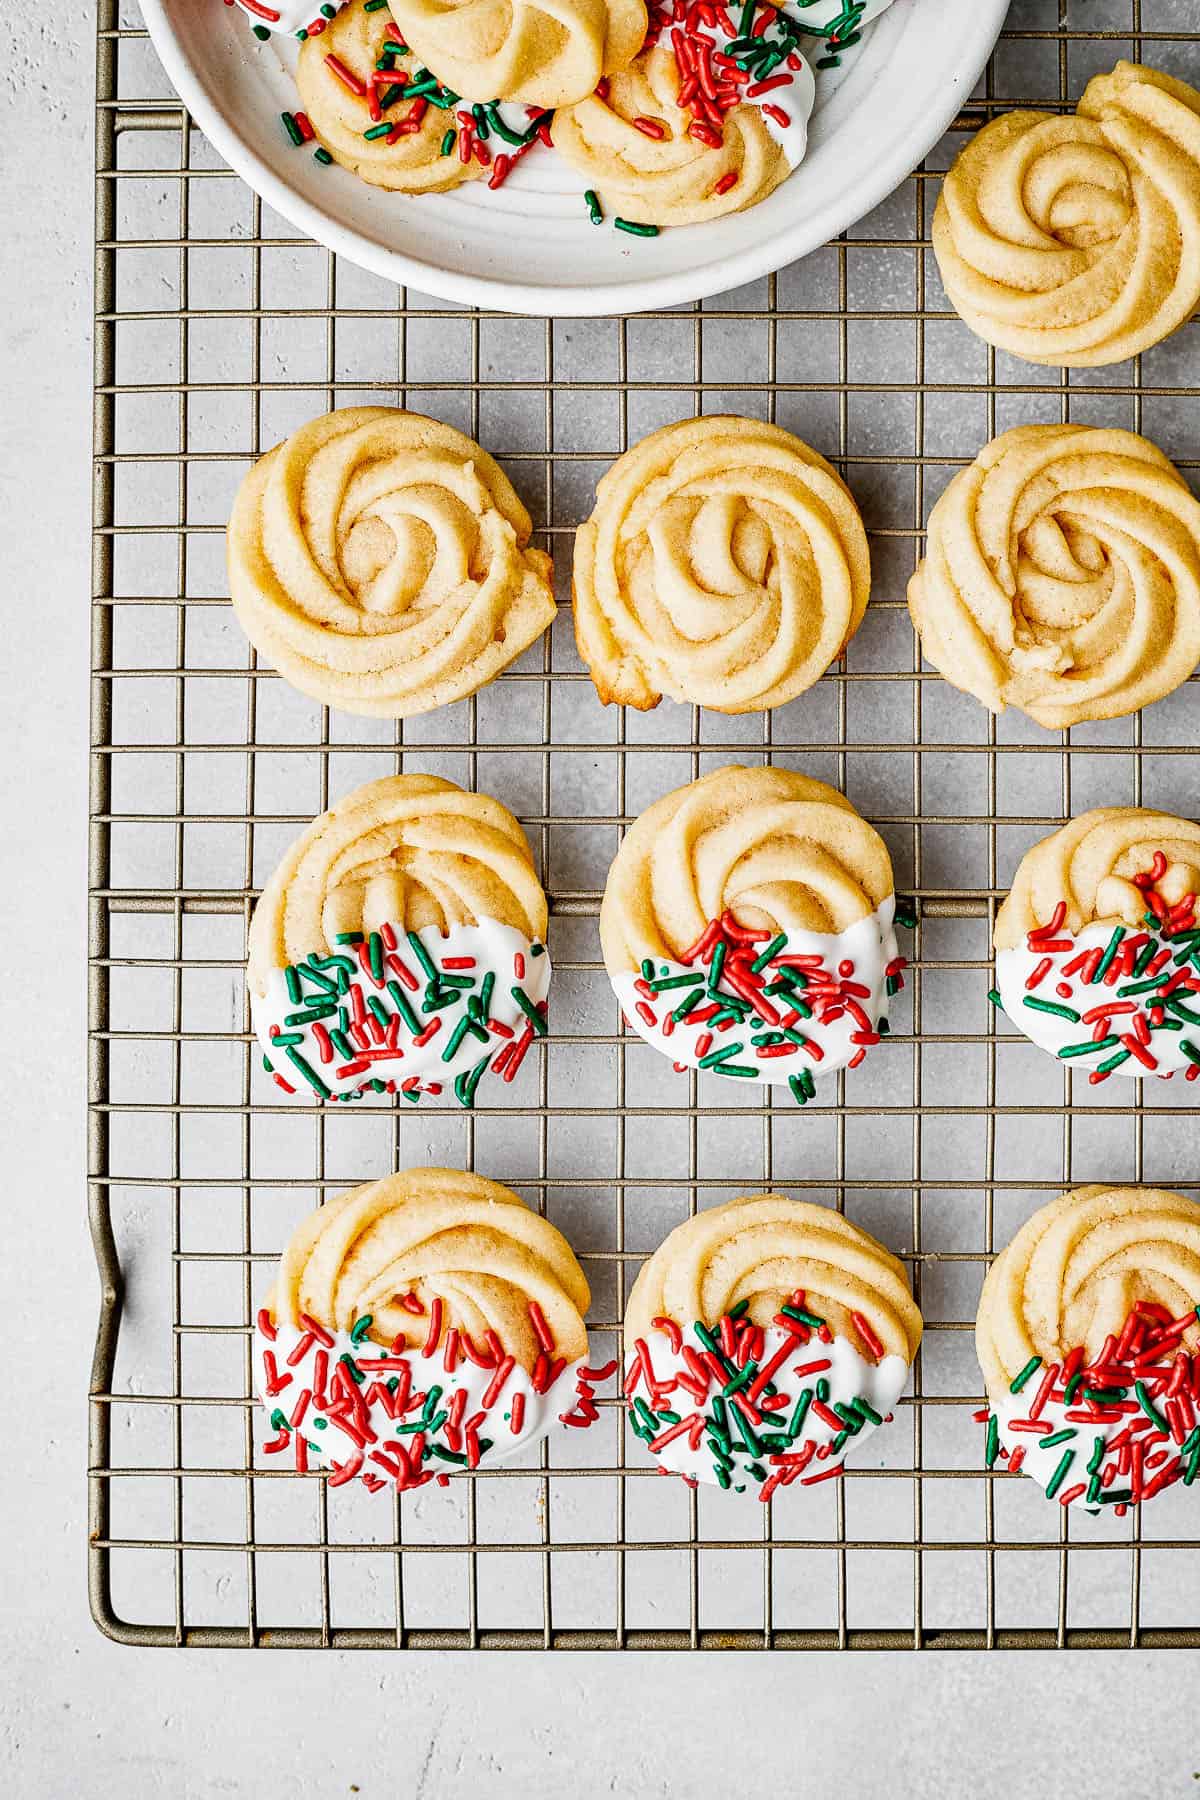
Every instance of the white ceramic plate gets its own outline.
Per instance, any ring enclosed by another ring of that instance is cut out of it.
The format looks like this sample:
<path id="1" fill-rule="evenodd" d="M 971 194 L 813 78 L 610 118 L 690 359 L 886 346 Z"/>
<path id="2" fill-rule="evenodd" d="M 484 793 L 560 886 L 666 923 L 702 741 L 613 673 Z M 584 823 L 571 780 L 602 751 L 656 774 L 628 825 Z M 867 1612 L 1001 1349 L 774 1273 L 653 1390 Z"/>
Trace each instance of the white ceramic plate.
<path id="1" fill-rule="evenodd" d="M 278 116 L 297 105 L 291 69 L 298 46 L 283 37 L 255 41 L 244 15 L 213 0 L 140 0 L 150 36 L 172 83 L 219 154 L 281 215 L 340 255 L 391 280 L 455 302 L 539 315 L 599 315 L 676 305 L 731 289 L 782 267 L 832 239 L 875 206 L 917 167 L 969 95 L 1000 30 L 1009 0 L 899 0 L 870 27 L 840 79 L 819 89 L 806 160 L 764 203 L 712 223 L 670 230 L 649 241 L 591 224 L 582 197 L 583 183 L 550 151 L 528 155 L 498 191 L 474 182 L 448 194 L 409 198 L 377 190 L 289 145 Z"/>

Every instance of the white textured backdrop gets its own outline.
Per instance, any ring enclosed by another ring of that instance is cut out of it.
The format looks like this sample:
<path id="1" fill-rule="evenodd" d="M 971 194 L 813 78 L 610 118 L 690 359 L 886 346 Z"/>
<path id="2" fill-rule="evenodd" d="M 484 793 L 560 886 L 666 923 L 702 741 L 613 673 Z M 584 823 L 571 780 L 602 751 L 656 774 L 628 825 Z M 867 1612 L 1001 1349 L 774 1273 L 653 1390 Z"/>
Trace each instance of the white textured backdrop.
<path id="1" fill-rule="evenodd" d="M 89 1624 L 85 1591 L 85 1391 L 97 1293 L 83 1207 L 84 920 L 88 607 L 91 7 L 19 8 L 0 71 L 0 162 L 4 199 L 5 398 L 0 406 L 0 639 L 1 829 L 10 952 L 21 1010 L 37 1012 L 34 1032 L 3 1042 L 5 1270 L 17 1364 L 0 1387 L 4 1566 L 0 1587 L 0 1782 L 14 1796 L 368 1796 L 708 1796 L 776 1784 L 796 1795 L 1086 1795 L 1103 1800 L 1137 1789 L 1167 1798 L 1200 1792 L 1200 1658 L 1193 1654 L 835 1656 L 500 1656 L 132 1651 L 107 1644 Z M 1075 0 L 1101 22 L 1104 0 Z"/>

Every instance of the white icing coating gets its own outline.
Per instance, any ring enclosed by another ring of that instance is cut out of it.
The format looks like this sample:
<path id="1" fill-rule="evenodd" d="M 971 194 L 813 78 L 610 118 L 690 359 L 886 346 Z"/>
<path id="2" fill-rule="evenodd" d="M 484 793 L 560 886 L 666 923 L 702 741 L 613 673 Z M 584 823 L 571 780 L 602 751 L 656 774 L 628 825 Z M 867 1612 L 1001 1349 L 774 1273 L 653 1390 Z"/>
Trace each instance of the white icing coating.
<path id="1" fill-rule="evenodd" d="M 396 1445 L 410 1449 L 415 1432 L 397 1432 L 397 1425 L 413 1426 L 423 1415 L 426 1397 L 435 1387 L 441 1390 L 429 1419 L 447 1411 L 453 1419 L 456 1393 L 467 1396 L 459 1403 L 457 1435 L 448 1437 L 446 1425 L 425 1432 L 426 1443 L 452 1450 L 449 1459 L 431 1449 L 420 1465 L 420 1475 L 455 1474 L 466 1465 L 453 1459 L 466 1454 L 465 1426 L 483 1410 L 483 1400 L 498 1371 L 460 1357 L 452 1372 L 446 1371 L 446 1332 L 430 1357 L 420 1348 L 427 1322 L 414 1318 L 414 1345 L 397 1355 L 368 1340 L 355 1344 L 348 1332 L 330 1332 L 334 1344 L 326 1348 L 302 1326 L 278 1322 L 274 1341 L 256 1325 L 253 1336 L 254 1385 L 269 1420 L 277 1414 L 290 1421 L 305 1390 L 313 1394 L 323 1354 L 328 1375 L 322 1399 L 331 1403 L 330 1382 L 339 1359 L 351 1355 L 365 1377 L 359 1389 L 367 1406 L 366 1444 L 360 1445 L 332 1412 L 309 1399 L 298 1428 L 307 1447 L 307 1468 L 353 1468 L 351 1479 L 366 1474 L 395 1483 Z M 478 1467 L 497 1467 L 518 1457 L 549 1434 L 569 1414 L 581 1429 L 594 1421 L 590 1384 L 580 1374 L 587 1362 L 568 1364 L 542 1394 L 535 1391 L 529 1372 L 514 1363 L 481 1421 L 474 1426 L 479 1444 L 492 1440 L 478 1457 Z M 404 1393 L 403 1364 L 409 1373 L 407 1410 L 393 1421 L 380 1397 L 365 1401 L 374 1383 L 384 1386 L 399 1373 L 401 1384 L 397 1397 Z M 295 1431 L 280 1452 L 286 1466 L 296 1466 Z M 273 1357 L 277 1379 L 292 1378 L 273 1394 L 266 1356 Z M 518 1395 L 524 1396 L 519 1430 L 512 1429 L 513 1403 Z M 294 1366 L 287 1360 L 308 1337 L 308 1345 Z M 581 1380 L 587 1397 L 583 1415 L 579 1414 Z M 417 1470 L 401 1486 L 417 1485 Z M 273 1439 L 279 1429 L 277 1416 L 269 1428 Z"/>
<path id="2" fill-rule="evenodd" d="M 670 1022 L 671 1015 L 693 990 L 681 984 L 648 997 L 638 987 L 646 981 L 640 972 L 622 972 L 611 978 L 626 1021 L 644 1040 L 680 1066 L 698 1067 L 702 1058 L 738 1043 L 743 1048 L 728 1060 L 739 1066 L 754 1066 L 761 1080 L 781 1085 L 804 1069 L 816 1078 L 844 1067 L 875 1038 L 879 1023 L 888 1017 L 887 970 L 900 960 L 894 928 L 895 895 L 889 895 L 877 910 L 838 934 L 794 930 L 786 934 L 786 944 L 779 957 L 818 956 L 841 988 L 867 989 L 849 996 L 870 1021 L 871 1033 L 863 1034 L 861 1021 L 832 1000 L 814 1005 L 811 1018 L 804 1018 L 781 994 L 767 997 L 782 1021 L 793 1021 L 789 1027 L 822 1052 L 819 1058 L 797 1043 L 793 1053 L 766 1056 L 750 1039 L 773 1032 L 773 1022 L 761 1013 L 751 1016 L 763 1018 L 762 1027 L 732 1025 L 713 1032 L 707 1020 Z M 688 972 L 688 965 L 654 958 L 655 978 L 675 978 Z M 708 983 L 708 967 L 699 960 L 691 966 L 698 987 Z M 839 964 L 852 962 L 854 971 L 845 977 L 838 976 Z M 656 1016 L 653 1024 L 638 1008 L 645 1005 Z M 722 978 L 719 992 L 733 992 Z"/>
<path id="3" fill-rule="evenodd" d="M 1128 970 L 1112 984 L 1085 982 L 1082 970 L 1067 976 L 1063 967 L 1091 949 L 1105 950 L 1113 935 L 1113 924 L 1089 924 L 1071 940 L 1071 949 L 1050 953 L 1051 967 L 1033 990 L 1026 983 L 1048 954 L 1024 944 L 995 952 L 996 984 L 1006 1015 L 1030 1041 L 1056 1058 L 1062 1049 L 1091 1038 L 1096 1022 L 1083 1022 L 1083 1016 L 1113 1000 L 1123 1004 L 1118 991 L 1138 981 Z M 1181 1046 L 1186 1042 L 1200 1044 L 1200 1024 L 1171 1026 L 1171 1010 L 1164 1011 L 1165 1026 L 1150 1030 L 1148 1052 L 1159 1066 L 1152 1070 L 1132 1053 L 1110 1073 L 1138 1079 L 1154 1076 L 1165 1079 L 1194 1065 Z M 1105 1046 L 1067 1059 L 1067 1065 L 1090 1071 L 1122 1051 L 1124 1044 L 1108 1042 Z M 1114 1014 L 1106 1038 L 1132 1035 L 1132 1013 Z M 1079 1022 L 1025 1003 L 1028 997 L 1068 1007 L 1080 1014 Z M 1200 1014 L 1200 996 L 1181 986 L 1178 998 L 1189 1010 Z M 1152 993 L 1132 997 L 1132 1002 L 1145 1017 Z M 1164 960 L 1160 974 L 1164 980 L 1177 970 L 1174 960 Z M 1144 932 L 1129 931 L 1126 937 L 1133 943 L 1148 941 Z M 1055 941 L 1066 941 L 1067 932 L 1057 933 Z M 1059 991 L 1060 984 L 1070 990 L 1065 994 Z"/>
<path id="4" fill-rule="evenodd" d="M 877 1365 L 865 1359 L 848 1339 L 836 1335 L 826 1344 L 818 1336 L 804 1337 L 772 1324 L 763 1329 L 764 1346 L 758 1365 L 762 1371 L 782 1349 L 789 1352 L 769 1380 L 784 1403 L 762 1413 L 762 1423 L 750 1423 L 754 1438 L 785 1430 L 805 1389 L 815 1392 L 818 1380 L 828 1382 L 828 1398 L 824 1403 L 832 1412 L 861 1398 L 885 1422 L 904 1389 L 910 1367 L 903 1357 L 887 1354 Z M 721 1483 L 708 1433 L 702 1431 L 693 1450 L 691 1433 L 683 1431 L 649 1454 L 668 1471 L 709 1484 L 754 1489 L 763 1481 L 747 1467 L 756 1462 L 768 1475 L 783 1474 L 781 1485 L 810 1485 L 841 1467 L 847 1456 L 878 1428 L 872 1420 L 861 1413 L 862 1426 L 835 1451 L 829 1448 L 843 1430 L 815 1412 L 811 1401 L 799 1434 L 784 1452 L 763 1446 L 759 1455 L 744 1443 L 734 1421 L 734 1401 L 726 1401 L 732 1459 L 728 1482 Z M 643 1378 L 634 1392 L 658 1413 L 665 1407 L 687 1421 L 699 1415 L 711 1415 L 716 1382 L 704 1402 L 675 1382 L 680 1374 L 694 1376 L 682 1349 L 703 1349 L 693 1327 L 684 1327 L 680 1353 L 672 1352 L 667 1336 L 656 1330 L 647 1343 L 661 1406 L 656 1407 Z M 626 1357 L 626 1374 L 640 1355 L 634 1346 Z M 754 1404 L 759 1412 L 765 1389 Z M 794 1459 L 790 1463 L 773 1460 L 778 1456 Z"/>
<path id="5" fill-rule="evenodd" d="M 323 22 L 322 0 L 261 0 L 261 4 L 278 17 L 266 17 L 240 0 L 235 0 L 235 4 L 244 12 L 252 24 L 260 26 L 270 31 L 294 36 L 302 30 L 306 30 L 315 22 Z M 336 10 L 340 10 L 347 0 L 329 0 Z"/>
<path id="6" fill-rule="evenodd" d="M 324 997 L 343 1010 L 350 1023 L 340 1028 L 338 1012 L 317 1022 L 326 1029 L 342 1029 L 356 1052 L 353 1062 L 321 1043 L 312 1023 L 288 1025 L 288 1019 L 313 1008 L 323 997 L 306 983 L 300 1003 L 290 997 L 285 971 L 271 970 L 265 996 L 250 993 L 253 1030 L 275 1070 L 308 1099 L 313 1091 L 272 1035 L 273 1028 L 288 1036 L 301 1031 L 303 1042 L 295 1048 L 334 1096 L 359 1094 L 372 1078 L 398 1086 L 416 1079 L 425 1093 L 430 1085 L 443 1087 L 490 1055 L 493 1063 L 508 1045 L 530 1037 L 532 1028 L 512 989 L 519 985 L 535 1006 L 547 998 L 552 970 L 544 945 L 537 956 L 529 939 L 505 923 L 486 918 L 474 925 L 456 924 L 444 935 L 433 925 L 416 933 L 432 961 L 443 968 L 447 959 L 472 958 L 475 966 L 450 973 L 475 978 L 475 987 L 463 993 L 478 994 L 488 971 L 495 976 L 487 1013 L 490 1023 L 484 1042 L 477 1031 L 467 1030 L 449 1061 L 445 1056 L 465 1009 L 465 1002 L 435 1012 L 422 1010 L 428 980 L 401 925 L 390 925 L 397 949 L 384 955 L 399 959 L 419 985 L 414 989 L 401 978 L 393 962 L 385 962 L 382 981 L 376 981 L 359 963 L 352 946 L 334 945 L 334 952 L 355 962 L 353 982 L 363 993 L 365 1023 L 352 1030 L 355 1011 L 350 994 Z M 391 1018 L 400 1013 L 389 983 L 403 995 L 422 1026 L 442 1020 L 434 1035 L 422 1046 L 404 1022 L 391 1027 L 393 1043 L 379 1041 L 385 1030 L 365 1004 L 372 996 Z M 335 967 L 322 971 L 327 979 L 337 977 Z"/>
<path id="7" fill-rule="evenodd" d="M 1039 1369 L 1019 1394 L 1005 1394 L 992 1404 L 1001 1444 L 1011 1457 L 1019 1449 L 1023 1454 L 1018 1468 L 1045 1490 L 1057 1475 L 1054 1498 L 1063 1503 L 1104 1506 L 1103 1495 L 1152 1498 L 1159 1481 L 1171 1486 L 1191 1465 L 1195 1439 L 1185 1434 L 1179 1443 L 1163 1433 L 1133 1401 L 1131 1389 L 1123 1410 L 1115 1417 L 1089 1418 L 1087 1404 L 1076 1394 L 1070 1407 L 1062 1398 L 1046 1398 L 1036 1417 L 1045 1430 L 1014 1429 L 1013 1421 L 1028 1420 L 1044 1371 Z M 1161 1385 L 1170 1369 L 1155 1369 L 1153 1405 L 1162 1406 Z M 1142 1468 L 1136 1485 L 1131 1471 L 1134 1442 Z M 1067 1453 L 1071 1454 L 1065 1472 L 1059 1473 Z M 1085 1484 L 1083 1493 L 1072 1492 Z"/>

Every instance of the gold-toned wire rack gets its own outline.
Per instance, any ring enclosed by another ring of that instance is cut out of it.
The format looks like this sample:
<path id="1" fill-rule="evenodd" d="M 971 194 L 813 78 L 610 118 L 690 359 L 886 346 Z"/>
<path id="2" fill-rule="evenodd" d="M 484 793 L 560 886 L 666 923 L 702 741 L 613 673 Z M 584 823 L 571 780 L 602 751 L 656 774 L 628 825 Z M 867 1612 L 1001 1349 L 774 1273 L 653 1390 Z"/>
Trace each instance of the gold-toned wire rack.
<path id="1" fill-rule="evenodd" d="M 1200 1646 L 1200 1540 L 1191 1495 L 1178 1488 L 1125 1520 L 1069 1515 L 1022 1479 L 983 1469 L 971 1327 L 986 1260 L 1049 1191 L 1097 1177 L 1194 1186 L 1195 1120 L 1181 1083 L 1093 1087 L 996 1025 L 988 1002 L 990 919 L 1021 851 L 1072 812 L 1104 800 L 1196 811 L 1195 685 L 1137 717 L 1055 734 L 985 711 L 922 668 L 903 601 L 930 503 L 996 431 L 1038 418 L 1144 429 L 1195 479 L 1197 325 L 1133 363 L 1098 372 L 1042 371 L 987 350 L 948 309 L 928 244 L 940 173 L 967 133 L 1013 104 L 1067 109 L 1092 73 L 1126 54 L 1196 78 L 1200 56 L 1190 0 L 1017 0 L 985 78 L 936 152 L 875 213 L 803 263 L 716 301 L 656 314 L 582 322 L 503 318 L 393 288 L 298 237 L 218 161 L 164 81 L 131 0 L 99 0 L 96 133 L 95 468 L 89 1031 L 90 1213 L 103 1291 L 90 1401 L 90 1588 L 96 1622 L 125 1643 L 218 1646 L 625 1648 Z M 903 1253 L 928 1325 L 911 1392 L 846 1481 L 757 1501 L 660 1481 L 610 1400 L 592 1432 L 560 1434 L 520 1465 L 388 1501 L 272 1468 L 251 1394 L 250 1325 L 289 1227 L 324 1193 L 420 1161 L 467 1165 L 514 1185 L 571 1237 L 594 1287 L 594 1361 L 617 1350 L 622 1297 L 641 1260 L 690 1209 L 766 1184 L 831 1200 Z M 250 459 L 308 416 L 364 398 L 402 403 L 458 424 L 502 457 L 563 573 L 597 476 L 630 443 L 669 418 L 733 410 L 777 419 L 830 456 L 855 490 L 870 529 L 876 582 L 866 624 L 818 688 L 776 713 L 734 720 L 668 704 L 647 716 L 600 708 L 572 645 L 567 592 L 554 633 L 473 700 L 402 725 L 333 715 L 293 694 L 246 646 L 225 599 L 222 535 L 230 499 Z M 245 934 L 256 890 L 300 825 L 358 782 L 403 767 L 493 790 L 524 819 L 551 901 L 552 1031 L 512 1088 L 482 1086 L 475 1112 L 283 1102 L 260 1067 L 242 995 Z M 598 897 L 622 828 L 658 793 L 737 757 L 768 758 L 836 781 L 880 828 L 922 916 L 892 1038 L 800 1112 L 774 1090 L 734 1095 L 624 1036 L 597 950 Z"/>

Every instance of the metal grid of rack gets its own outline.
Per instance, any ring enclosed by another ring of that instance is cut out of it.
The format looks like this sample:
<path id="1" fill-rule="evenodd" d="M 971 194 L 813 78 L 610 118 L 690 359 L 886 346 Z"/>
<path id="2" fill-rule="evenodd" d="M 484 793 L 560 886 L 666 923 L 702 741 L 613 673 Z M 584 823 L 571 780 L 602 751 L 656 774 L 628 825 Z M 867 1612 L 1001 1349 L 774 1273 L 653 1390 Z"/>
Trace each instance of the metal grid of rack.
<path id="1" fill-rule="evenodd" d="M 990 918 L 1021 851 L 1072 812 L 1105 799 L 1195 811 L 1194 686 L 1137 717 L 1055 735 L 982 709 L 921 667 L 903 600 L 930 503 L 989 436 L 1027 419 L 1115 423 L 1146 431 L 1194 478 L 1200 459 L 1189 377 L 1200 351 L 1195 324 L 1136 364 L 1060 375 L 989 352 L 950 313 L 927 242 L 939 174 L 969 131 L 1014 103 L 1066 108 L 1094 71 L 1130 54 L 1196 77 L 1188 0 L 1017 0 L 986 77 L 937 152 L 873 215 L 801 265 L 697 308 L 589 322 L 500 318 L 386 286 L 298 237 L 217 160 L 164 83 L 131 0 L 98 0 L 93 751 L 90 932 L 90 1209 L 104 1291 L 90 1397 L 91 1593 L 96 1621 L 113 1637 L 140 1644 L 549 1648 L 1138 1646 L 1199 1644 L 1200 1539 L 1179 1488 L 1125 1521 L 1068 1516 L 1027 1482 L 981 1468 L 971 1321 L 986 1258 L 1050 1191 L 1099 1176 L 1193 1187 L 1194 1120 L 1181 1087 L 1094 1088 L 994 1025 L 988 1001 Z M 528 1463 L 387 1501 L 264 1466 L 250 1384 L 250 1322 L 290 1226 L 323 1194 L 415 1162 L 461 1163 L 510 1183 L 568 1233 L 593 1284 L 596 1360 L 617 1348 L 622 1297 L 642 1258 L 687 1211 L 766 1184 L 835 1203 L 905 1255 L 928 1325 L 911 1392 L 844 1483 L 779 1493 L 772 1506 L 659 1480 L 610 1402 L 592 1432 L 558 1434 Z M 770 715 L 732 720 L 669 704 L 646 716 L 600 708 L 572 647 L 567 591 L 555 632 L 475 699 L 401 725 L 330 714 L 293 693 L 247 649 L 224 597 L 222 528 L 247 462 L 306 417 L 365 397 L 433 411 L 500 454 L 564 572 L 574 529 L 610 459 L 660 423 L 697 412 L 740 411 L 776 419 L 831 456 L 854 490 L 871 529 L 875 595 L 848 654 L 808 696 Z M 476 1112 L 279 1105 L 251 1041 L 240 974 L 253 895 L 302 823 L 361 780 L 408 767 L 493 790 L 524 819 L 550 897 L 556 982 L 551 1037 L 511 1090 L 481 1091 Z M 883 833 L 922 918 L 892 1039 L 805 1109 L 670 1068 L 621 1027 L 599 957 L 595 913 L 621 829 L 655 796 L 725 760 L 768 758 L 836 781 Z"/>

